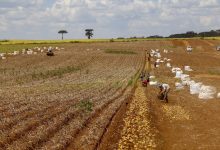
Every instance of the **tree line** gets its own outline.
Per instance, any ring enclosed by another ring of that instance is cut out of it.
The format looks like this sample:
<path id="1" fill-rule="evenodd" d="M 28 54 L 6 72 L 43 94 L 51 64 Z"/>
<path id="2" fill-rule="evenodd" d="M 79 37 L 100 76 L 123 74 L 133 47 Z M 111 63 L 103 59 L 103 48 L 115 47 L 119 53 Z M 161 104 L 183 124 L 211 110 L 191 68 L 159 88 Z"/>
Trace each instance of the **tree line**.
<path id="1" fill-rule="evenodd" d="M 210 31 L 197 33 L 193 31 L 189 31 L 185 33 L 176 34 L 172 34 L 166 37 L 158 35 L 154 35 L 146 37 L 142 36 L 140 37 L 132 36 L 134 37 L 129 37 L 129 39 L 137 39 L 152 38 L 187 38 L 202 37 L 200 38 L 209 37 L 219 37 L 220 35 L 220 30 L 212 30 Z M 117 39 L 125 39 L 124 37 L 120 37 Z"/>
<path id="2" fill-rule="evenodd" d="M 210 31 L 197 33 L 193 31 L 189 31 L 185 33 L 177 34 L 173 34 L 168 37 L 171 38 L 186 38 L 201 37 L 216 37 L 220 36 L 220 30 L 212 30 Z"/>

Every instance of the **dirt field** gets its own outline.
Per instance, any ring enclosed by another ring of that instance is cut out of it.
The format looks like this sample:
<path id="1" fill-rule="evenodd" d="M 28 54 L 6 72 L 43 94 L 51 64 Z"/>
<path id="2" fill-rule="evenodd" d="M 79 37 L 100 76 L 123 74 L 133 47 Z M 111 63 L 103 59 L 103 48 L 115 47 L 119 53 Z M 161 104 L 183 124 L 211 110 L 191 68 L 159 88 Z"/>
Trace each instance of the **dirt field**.
<path id="1" fill-rule="evenodd" d="M 146 65 L 146 54 L 145 50 L 156 49 L 167 49 L 174 52 L 166 54 L 162 53 L 163 57 L 171 58 L 171 64 L 178 67 L 189 65 L 194 71 L 190 72 L 190 76 L 196 81 L 200 81 L 207 85 L 215 86 L 220 93 L 220 53 L 215 50 L 215 45 L 219 45 L 220 41 L 214 40 L 170 40 L 168 41 L 150 41 L 102 43 L 85 43 L 63 44 L 59 46 L 64 48 L 64 50 L 56 51 L 54 57 L 48 57 L 43 53 L 29 56 L 25 55 L 11 56 L 5 60 L 0 60 L 0 133 L 0 149 L 22 150 L 27 149 L 72 149 L 76 150 L 95 149 L 109 150 L 116 149 L 176 149 L 220 149 L 220 116 L 220 103 L 219 99 L 205 100 L 201 100 L 195 95 L 190 95 L 188 87 L 181 91 L 175 91 L 174 84 L 176 80 L 170 70 L 163 65 L 156 69 L 152 67 L 150 72 L 161 82 L 165 82 L 171 84 L 171 90 L 168 104 L 158 101 L 157 96 L 158 89 L 152 86 L 145 88 L 138 82 L 137 86 L 134 86 L 137 77 Z M 188 44 L 194 48 L 193 53 L 186 53 L 185 49 Z"/>
<path id="2" fill-rule="evenodd" d="M 146 100 L 147 105 L 143 103 L 140 97 L 138 102 L 134 93 L 133 101 L 136 103 L 131 106 L 132 102 L 128 105 L 122 108 L 126 109 L 125 113 L 118 112 L 120 113 L 113 118 L 112 127 L 109 127 L 109 132 L 103 140 L 103 144 L 101 144 L 100 149 L 160 149 L 170 150 L 171 149 L 175 150 L 196 149 L 214 149 L 218 150 L 220 147 L 219 142 L 220 140 L 219 135 L 220 131 L 219 124 L 220 120 L 218 116 L 220 112 L 220 103 L 219 99 L 205 100 L 200 100 L 197 95 L 190 95 L 188 87 L 181 91 L 175 91 L 174 83 L 177 81 L 169 69 L 163 65 L 156 69 L 152 69 L 152 74 L 156 76 L 157 80 L 161 82 L 169 83 L 172 87 L 169 97 L 169 103 L 167 104 L 158 100 L 157 97 L 158 89 L 152 86 L 145 88 Z M 173 53 L 163 54 L 162 52 L 163 57 L 171 58 L 171 64 L 177 67 L 183 67 L 186 65 L 190 65 L 194 71 L 189 73 L 194 80 L 202 82 L 207 85 L 211 85 L 216 87 L 220 92 L 220 57 L 219 52 L 215 52 L 215 46 L 219 41 L 188 40 L 186 41 L 172 40 L 174 41 L 164 41 L 156 42 L 150 47 L 161 49 L 165 48 L 173 51 Z M 140 120 L 141 125 L 137 124 L 133 125 L 126 119 L 129 118 L 134 123 L 140 117 L 138 111 L 143 109 L 147 110 L 148 114 L 146 114 L 145 123 Z M 192 45 L 195 50 L 191 54 L 186 53 L 185 49 L 188 44 Z M 145 142 L 139 143 L 142 139 L 142 134 L 145 134 Z M 118 132 L 118 129 L 114 129 L 117 125 L 122 132 Z M 138 88 L 143 88 L 138 84 L 136 92 L 139 92 Z M 125 117 L 124 122 L 119 121 L 123 118 Z M 134 113 L 129 112 L 135 108 Z M 147 127 L 148 132 L 144 131 Z M 109 142 L 106 141 L 113 141 L 115 143 Z M 140 127 L 144 127 L 140 131 Z M 130 136 L 130 132 L 134 133 Z M 145 147 L 140 147 L 144 144 Z M 119 138 L 119 140 L 114 140 Z"/>

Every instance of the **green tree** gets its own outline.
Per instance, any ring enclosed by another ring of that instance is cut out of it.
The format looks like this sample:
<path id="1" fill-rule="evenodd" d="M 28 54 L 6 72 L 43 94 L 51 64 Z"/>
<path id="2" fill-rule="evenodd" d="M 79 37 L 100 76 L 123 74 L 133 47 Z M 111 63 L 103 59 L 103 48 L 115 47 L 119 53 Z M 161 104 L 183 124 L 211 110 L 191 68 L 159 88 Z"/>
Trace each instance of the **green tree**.
<path id="1" fill-rule="evenodd" d="M 63 39 L 63 34 L 67 34 L 68 32 L 65 30 L 61 30 L 57 32 L 60 34 L 62 34 L 62 41 Z"/>
<path id="2" fill-rule="evenodd" d="M 95 30 L 91 29 L 86 29 L 85 31 L 86 33 L 85 34 L 88 38 L 89 40 L 93 35 L 93 31 Z"/>

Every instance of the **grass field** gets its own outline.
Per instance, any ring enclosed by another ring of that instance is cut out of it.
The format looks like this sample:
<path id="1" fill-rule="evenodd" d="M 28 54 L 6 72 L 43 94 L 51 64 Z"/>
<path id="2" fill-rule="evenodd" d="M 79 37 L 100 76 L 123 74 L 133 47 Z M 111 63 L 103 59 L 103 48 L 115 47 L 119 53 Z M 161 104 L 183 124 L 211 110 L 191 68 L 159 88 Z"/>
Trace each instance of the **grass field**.
<path id="1" fill-rule="evenodd" d="M 194 39 L 201 39 L 201 37 L 197 37 L 195 38 L 128 38 L 110 39 L 75 39 L 57 40 L 0 40 L 0 44 L 47 44 L 56 43 L 83 43 L 100 42 L 125 42 L 142 41 L 146 41 L 157 40 L 155 41 L 162 40 L 173 40 L 177 39 L 181 40 Z M 219 40 L 220 38 L 220 37 L 206 37 L 203 39 L 208 39 Z"/>
<path id="2" fill-rule="evenodd" d="M 36 47 L 51 46 L 57 46 L 58 44 L 71 43 L 96 43 L 105 42 L 103 43 L 110 42 L 130 42 L 147 41 L 151 41 L 170 40 L 186 40 L 190 38 L 180 38 L 176 39 L 172 38 L 150 38 L 138 39 L 140 38 L 134 39 L 126 38 L 124 39 L 89 39 L 91 40 L 86 39 L 64 40 L 0 40 L 0 52 L 12 52 L 16 50 L 20 50 L 24 48 L 32 48 L 38 46 Z M 210 37 L 203 39 L 212 40 L 220 40 L 220 37 Z M 201 39 L 199 38 L 193 38 L 196 39 Z M 169 48 L 168 46 L 167 48 Z"/>

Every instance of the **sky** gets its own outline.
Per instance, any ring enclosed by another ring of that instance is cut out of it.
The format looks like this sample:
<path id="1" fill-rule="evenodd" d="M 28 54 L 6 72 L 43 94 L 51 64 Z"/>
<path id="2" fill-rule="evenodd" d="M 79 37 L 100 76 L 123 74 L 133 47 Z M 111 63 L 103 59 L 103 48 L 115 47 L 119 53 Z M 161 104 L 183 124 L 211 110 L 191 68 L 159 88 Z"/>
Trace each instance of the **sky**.
<path id="1" fill-rule="evenodd" d="M 184 33 L 187 31 L 192 31 L 199 32 L 220 29 L 220 0 L 0 0 L 0 39 L 60 39 L 61 37 L 58 33 L 58 31 L 63 29 L 69 32 L 63 36 L 66 39 L 80 39 L 85 38 L 85 29 L 90 28 L 94 29 L 94 38 L 115 38 L 120 37 L 143 36 L 158 35 L 167 36 L 176 33 Z"/>

